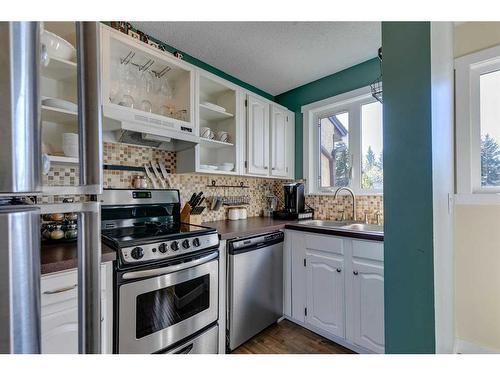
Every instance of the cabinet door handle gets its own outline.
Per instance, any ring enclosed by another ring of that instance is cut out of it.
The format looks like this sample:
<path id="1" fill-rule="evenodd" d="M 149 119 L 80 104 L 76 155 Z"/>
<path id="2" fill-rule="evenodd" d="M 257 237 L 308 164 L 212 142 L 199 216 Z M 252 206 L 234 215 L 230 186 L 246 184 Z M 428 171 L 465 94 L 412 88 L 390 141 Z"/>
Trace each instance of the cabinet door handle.
<path id="1" fill-rule="evenodd" d="M 76 288 L 77 286 L 77 284 L 74 284 L 74 285 L 67 287 L 62 288 L 49 291 L 44 291 L 43 294 L 48 295 L 56 294 L 72 290 Z"/>
<path id="2" fill-rule="evenodd" d="M 337 268 L 336 270 L 339 274 L 341 272 L 341 268 Z"/>
<path id="3" fill-rule="evenodd" d="M 354 276 L 355 275 L 358 275 L 358 271 L 353 271 Z"/>

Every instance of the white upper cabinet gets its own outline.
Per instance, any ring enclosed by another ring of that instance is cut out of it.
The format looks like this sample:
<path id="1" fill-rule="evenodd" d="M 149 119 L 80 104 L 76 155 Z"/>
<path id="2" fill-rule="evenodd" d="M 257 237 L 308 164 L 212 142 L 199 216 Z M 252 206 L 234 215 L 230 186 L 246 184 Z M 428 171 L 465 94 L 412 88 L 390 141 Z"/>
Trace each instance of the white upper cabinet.
<path id="1" fill-rule="evenodd" d="M 344 276 L 342 272 L 344 265 L 343 256 L 306 250 L 307 299 L 306 322 L 335 335 L 340 337 L 344 337 L 344 312 L 345 308 L 344 299 Z"/>
<path id="2" fill-rule="evenodd" d="M 247 95 L 247 169 L 248 173 L 258 175 L 269 175 L 269 104 L 265 101 L 258 98 L 252 95 Z"/>
<path id="3" fill-rule="evenodd" d="M 271 109 L 271 122 L 270 126 L 271 130 L 271 138 L 270 151 L 271 157 L 271 176 L 286 177 L 288 173 L 287 156 L 288 144 L 288 138 L 287 133 L 290 131 L 288 121 L 288 112 L 272 104 Z"/>
<path id="4" fill-rule="evenodd" d="M 145 43 L 102 24 L 101 29 L 101 90 L 103 113 L 103 141 L 128 143 L 161 148 L 177 152 L 177 172 L 259 176 L 294 179 L 294 114 L 278 104 L 258 95 L 251 93 L 237 85 Z M 63 122 L 74 121 L 77 114 L 57 113 L 46 110 L 45 117 L 58 118 Z M 76 66 L 69 64 L 63 72 L 76 73 Z M 47 74 L 53 74 L 49 68 Z"/>
<path id="5" fill-rule="evenodd" d="M 124 122 L 133 122 L 141 124 L 147 128 L 148 133 L 161 136 L 161 129 L 173 130 L 192 135 L 198 135 L 194 120 L 195 114 L 194 102 L 195 80 L 195 69 L 190 65 L 174 57 L 170 54 L 103 25 L 101 29 L 102 95 L 103 113 L 106 118 Z M 104 123 L 107 130 L 113 130 L 113 124 L 108 121 Z"/>
<path id="6" fill-rule="evenodd" d="M 246 102 L 247 115 L 244 124 L 246 131 L 246 141 L 244 145 L 246 151 L 244 157 L 246 161 L 243 171 L 249 175 L 254 175 L 284 178 L 294 178 L 294 117 L 293 113 L 284 108 L 265 99 L 260 98 L 247 93 Z"/>

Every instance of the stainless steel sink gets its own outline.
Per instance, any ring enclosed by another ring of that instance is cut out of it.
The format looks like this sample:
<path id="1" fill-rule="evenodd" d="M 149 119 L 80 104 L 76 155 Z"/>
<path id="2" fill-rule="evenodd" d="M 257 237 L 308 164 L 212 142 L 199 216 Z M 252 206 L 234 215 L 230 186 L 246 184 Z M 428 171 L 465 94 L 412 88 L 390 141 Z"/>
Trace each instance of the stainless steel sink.
<path id="1" fill-rule="evenodd" d="M 353 224 L 344 225 L 339 228 L 355 231 L 366 232 L 378 232 L 383 233 L 383 226 L 379 225 L 372 224 L 358 223 L 351 223 Z"/>
<path id="2" fill-rule="evenodd" d="M 297 224 L 302 225 L 314 226 L 329 227 L 333 227 L 337 228 L 345 225 L 355 223 L 353 222 L 342 221 L 324 220 L 304 220 L 306 221 L 301 221 Z"/>
<path id="3" fill-rule="evenodd" d="M 344 221 L 322 220 L 308 220 L 297 223 L 297 225 L 306 226 L 313 226 L 327 228 L 329 227 L 333 229 L 347 231 L 352 232 L 373 233 L 377 233 L 383 234 L 383 226 L 379 225 L 371 224 L 366 224 L 361 222 L 353 221 Z"/>

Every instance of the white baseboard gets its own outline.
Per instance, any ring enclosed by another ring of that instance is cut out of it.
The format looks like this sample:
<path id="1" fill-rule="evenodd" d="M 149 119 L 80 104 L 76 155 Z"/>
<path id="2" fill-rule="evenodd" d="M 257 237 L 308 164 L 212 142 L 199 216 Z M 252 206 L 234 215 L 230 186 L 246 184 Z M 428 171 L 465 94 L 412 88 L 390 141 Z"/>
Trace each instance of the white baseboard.
<path id="1" fill-rule="evenodd" d="M 458 339 L 455 342 L 455 353 L 462 354 L 500 354 L 500 350 L 497 350 L 489 348 L 470 342 Z"/>

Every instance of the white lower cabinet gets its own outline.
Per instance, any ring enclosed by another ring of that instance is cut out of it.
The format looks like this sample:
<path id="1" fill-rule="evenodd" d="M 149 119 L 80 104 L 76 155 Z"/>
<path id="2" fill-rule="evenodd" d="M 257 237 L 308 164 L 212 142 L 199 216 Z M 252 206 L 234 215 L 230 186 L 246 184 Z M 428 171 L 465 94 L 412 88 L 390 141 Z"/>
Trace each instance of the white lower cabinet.
<path id="1" fill-rule="evenodd" d="M 359 259 L 353 259 L 352 263 L 353 267 L 353 274 L 348 276 L 352 279 L 352 309 L 351 313 L 352 327 L 352 340 L 355 344 L 366 348 L 377 353 L 384 353 L 384 310 L 383 306 L 384 296 L 384 287 L 383 264 L 378 263 L 370 263 L 366 260 Z"/>
<path id="2" fill-rule="evenodd" d="M 342 337 L 344 333 L 344 316 L 345 312 L 344 295 L 344 278 L 341 272 L 343 268 L 343 261 L 342 257 L 326 253 L 317 253 L 306 250 L 306 290 L 307 294 L 306 299 L 306 322 L 333 334 Z"/>
<path id="3" fill-rule="evenodd" d="M 286 230 L 284 260 L 285 283 L 285 302 L 289 301 L 290 308 L 285 308 L 285 312 L 292 320 L 355 350 L 378 353 L 384 353 L 384 282 L 383 259 L 383 242 L 362 240 L 290 230 Z"/>
<path id="4" fill-rule="evenodd" d="M 66 271 L 41 276 L 41 346 L 43 354 L 78 354 L 78 318 L 77 269 Z M 101 309 L 102 353 L 112 353 L 112 267 L 111 262 L 101 265 Z"/>

